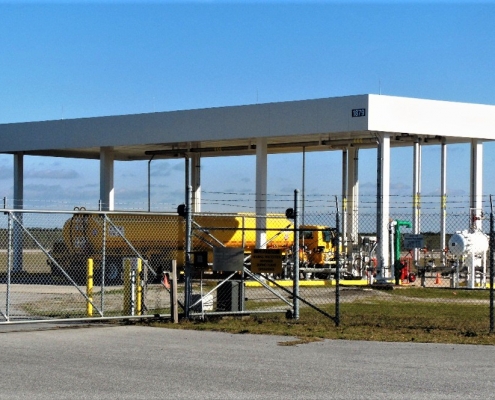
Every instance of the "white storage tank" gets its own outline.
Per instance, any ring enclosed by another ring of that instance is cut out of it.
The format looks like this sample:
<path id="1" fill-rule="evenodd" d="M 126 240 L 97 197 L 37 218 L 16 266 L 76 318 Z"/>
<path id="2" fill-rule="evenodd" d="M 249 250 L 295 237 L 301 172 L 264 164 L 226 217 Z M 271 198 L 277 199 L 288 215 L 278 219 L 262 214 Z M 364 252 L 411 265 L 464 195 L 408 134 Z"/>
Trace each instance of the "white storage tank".
<path id="1" fill-rule="evenodd" d="M 487 251 L 489 247 L 489 243 L 487 235 L 479 231 L 471 232 L 467 230 L 462 230 L 464 231 L 459 231 L 452 235 L 448 243 L 448 247 L 450 251 L 453 255 L 459 256 L 469 254 L 479 254 L 483 253 Z"/>

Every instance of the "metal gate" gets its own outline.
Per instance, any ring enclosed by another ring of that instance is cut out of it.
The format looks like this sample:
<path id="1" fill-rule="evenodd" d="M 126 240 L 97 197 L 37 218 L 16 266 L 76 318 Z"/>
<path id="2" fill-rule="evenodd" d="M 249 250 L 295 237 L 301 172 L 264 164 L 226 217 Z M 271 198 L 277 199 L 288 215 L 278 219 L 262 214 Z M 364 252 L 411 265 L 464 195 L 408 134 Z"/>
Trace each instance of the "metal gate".
<path id="1" fill-rule="evenodd" d="M 293 207 L 284 214 L 270 214 L 263 216 L 252 214 L 234 214 L 184 215 L 186 226 L 190 226 L 190 268 L 186 271 L 184 304 L 186 316 L 202 317 L 228 314 L 233 315 L 283 313 L 289 318 L 298 319 L 301 309 L 315 311 L 339 324 L 339 281 L 340 271 L 338 210 L 334 213 L 332 227 L 329 223 L 332 216 L 313 214 L 311 224 L 299 225 L 297 191 Z"/>
<path id="2" fill-rule="evenodd" d="M 291 318 L 297 318 L 300 307 L 313 309 L 330 318 L 334 307 L 338 288 L 332 280 L 320 279 L 299 282 L 299 276 L 328 274 L 338 268 L 338 254 L 334 254 L 332 263 L 314 273 L 298 270 L 300 263 L 297 239 L 306 232 L 297 226 L 297 218 L 288 218 L 284 215 L 269 215 L 265 218 L 250 214 L 212 214 L 190 215 L 190 220 L 174 213 L 102 212 L 77 209 L 70 211 L 41 211 L 5 209 L 0 222 L 0 299 L 0 322 L 89 319 L 157 317 L 172 318 L 174 313 L 187 318 L 207 315 L 283 313 Z M 267 255 L 256 253 L 256 236 L 261 236 L 272 263 L 275 259 L 279 266 L 277 270 L 269 270 L 258 261 Z M 257 221 L 261 218 L 269 225 L 260 229 Z M 237 252 L 235 265 L 227 257 Z M 314 233 L 320 234 L 327 228 L 315 227 Z M 177 273 L 172 274 L 172 265 L 177 265 Z M 216 268 L 219 259 L 223 261 L 220 268 Z M 333 230 L 331 234 L 338 235 L 338 230 Z"/>
<path id="3" fill-rule="evenodd" d="M 178 241 L 183 221 L 177 215 L 168 213 L 107 213 L 77 209 L 72 212 L 62 211 L 33 211 L 5 209 L 0 224 L 0 295 L 5 301 L 0 302 L 0 322 L 61 320 L 66 319 L 145 317 L 159 314 L 170 315 L 170 290 L 163 279 L 163 273 L 171 270 L 171 260 L 176 258 L 181 252 Z"/>

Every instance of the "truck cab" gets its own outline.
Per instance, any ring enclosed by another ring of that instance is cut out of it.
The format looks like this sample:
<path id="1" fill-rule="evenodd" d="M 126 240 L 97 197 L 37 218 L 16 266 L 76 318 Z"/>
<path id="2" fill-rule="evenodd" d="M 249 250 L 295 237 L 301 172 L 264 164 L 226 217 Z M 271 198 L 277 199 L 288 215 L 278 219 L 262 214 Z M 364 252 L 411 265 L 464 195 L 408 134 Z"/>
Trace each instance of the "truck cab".
<path id="1" fill-rule="evenodd" d="M 323 267 L 328 264 L 334 259 L 335 253 L 338 243 L 337 229 L 323 226 L 313 225 L 315 226 L 302 226 L 299 235 L 299 243 L 304 252 L 305 259 L 303 261 L 314 267 Z"/>

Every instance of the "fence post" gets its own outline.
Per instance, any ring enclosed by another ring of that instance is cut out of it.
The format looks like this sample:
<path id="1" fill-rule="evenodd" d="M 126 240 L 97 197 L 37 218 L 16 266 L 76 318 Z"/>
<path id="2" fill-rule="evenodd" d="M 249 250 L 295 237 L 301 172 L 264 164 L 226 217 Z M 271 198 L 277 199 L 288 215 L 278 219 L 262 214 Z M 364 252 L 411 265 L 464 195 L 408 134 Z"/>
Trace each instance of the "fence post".
<path id="1" fill-rule="evenodd" d="M 192 218 L 190 210 L 191 210 L 191 196 L 192 188 L 189 184 L 186 189 L 186 200 L 187 200 L 185 209 L 186 213 L 186 226 L 185 249 L 185 269 L 184 308 L 185 318 L 188 319 L 189 317 L 189 310 L 191 303 L 192 291 L 191 272 L 191 258 Z"/>
<path id="2" fill-rule="evenodd" d="M 336 196 L 336 230 L 337 244 L 335 253 L 336 265 L 336 282 L 335 305 L 335 322 L 336 326 L 340 326 L 340 228 L 339 213 L 338 200 Z"/>
<path id="3" fill-rule="evenodd" d="M 100 298 L 101 304 L 100 306 L 102 317 L 104 314 L 105 288 L 105 280 L 106 258 L 106 246 L 107 224 L 106 217 L 107 216 L 103 215 L 103 222 L 102 255 L 101 263 L 100 267 L 101 277 L 100 287 L 101 299 Z"/>
<path id="4" fill-rule="evenodd" d="M 142 274 L 142 262 L 141 258 L 138 258 L 137 260 L 135 277 L 136 283 L 136 315 L 142 315 L 142 307 L 143 287 L 143 283 L 145 282 L 142 278 L 141 280 Z"/>
<path id="5" fill-rule="evenodd" d="M 298 199 L 299 191 L 296 189 L 294 192 L 294 265 L 293 288 L 293 319 L 299 320 L 299 265 L 300 261 L 299 256 L 299 237 L 298 204 Z"/>
<path id="6" fill-rule="evenodd" d="M 10 315 L 9 317 L 10 311 L 10 291 L 11 281 L 12 259 L 12 218 L 11 213 L 8 213 L 8 238 L 7 261 L 7 277 L 6 300 L 6 320 L 9 321 Z"/>
<path id="7" fill-rule="evenodd" d="M 130 258 L 123 258 L 123 269 L 124 273 L 123 280 L 123 292 L 124 290 L 123 299 L 123 314 L 127 316 L 134 315 L 134 296 L 133 294 L 135 282 L 133 282 L 132 271 L 133 270 L 132 259 Z"/>
<path id="8" fill-rule="evenodd" d="M 172 260 L 172 271 L 171 290 L 171 297 L 172 295 L 171 302 L 172 312 L 171 312 L 174 324 L 179 322 L 178 313 L 178 303 L 177 282 L 178 282 L 177 275 L 177 262 L 176 260 Z"/>
<path id="9" fill-rule="evenodd" d="M 495 241 L 494 219 L 493 208 L 492 197 L 490 194 L 490 232 L 489 245 L 490 257 L 489 261 L 490 263 L 489 267 L 490 275 L 490 284 L 489 282 L 490 290 L 490 327 L 489 332 L 492 333 L 494 332 L 494 277 L 495 273 L 494 268 L 494 261 Z"/>

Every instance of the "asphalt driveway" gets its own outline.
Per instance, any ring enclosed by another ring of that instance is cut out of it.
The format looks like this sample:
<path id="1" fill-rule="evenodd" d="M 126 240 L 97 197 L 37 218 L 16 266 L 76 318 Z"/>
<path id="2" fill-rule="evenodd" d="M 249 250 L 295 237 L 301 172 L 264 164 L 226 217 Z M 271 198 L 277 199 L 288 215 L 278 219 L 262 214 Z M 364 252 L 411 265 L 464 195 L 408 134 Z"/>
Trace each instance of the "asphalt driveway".
<path id="1" fill-rule="evenodd" d="M 288 399 L 484 399 L 493 397 L 495 369 L 495 347 L 487 346 L 341 341 L 324 341 L 294 346 L 281 346 L 280 343 L 290 341 L 295 338 L 263 335 L 241 335 L 132 326 L 96 326 L 72 328 L 62 327 L 55 329 L 45 324 L 30 326 L 0 326 L 0 399 Z"/>

